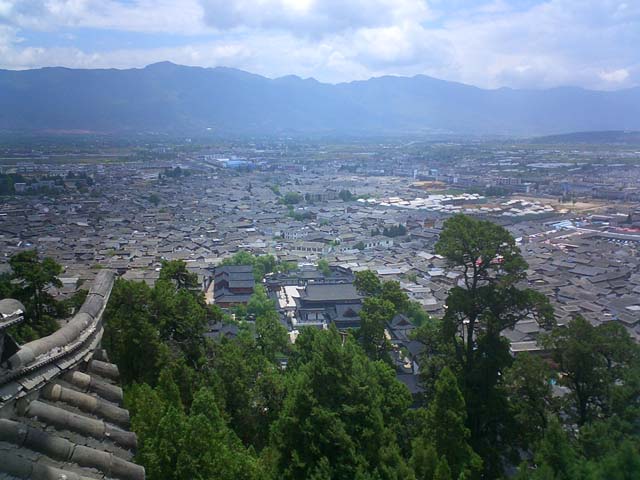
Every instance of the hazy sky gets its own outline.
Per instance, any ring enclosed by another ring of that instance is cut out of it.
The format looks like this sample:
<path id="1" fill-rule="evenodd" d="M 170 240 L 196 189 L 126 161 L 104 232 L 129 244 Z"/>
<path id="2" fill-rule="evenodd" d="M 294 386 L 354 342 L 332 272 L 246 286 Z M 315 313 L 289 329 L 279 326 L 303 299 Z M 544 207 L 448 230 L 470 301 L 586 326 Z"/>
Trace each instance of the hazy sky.
<path id="1" fill-rule="evenodd" d="M 272 77 L 292 74 L 332 82 L 346 81 L 386 74 L 411 75 L 419 73 L 486 87 L 545 87 L 572 85 L 601 89 L 615 89 L 640 85 L 640 0 L 217 0 L 0 0 L 0 68 L 18 69 L 58 65 L 73 67 L 138 67 L 164 60 L 190 65 L 235 67 Z"/>

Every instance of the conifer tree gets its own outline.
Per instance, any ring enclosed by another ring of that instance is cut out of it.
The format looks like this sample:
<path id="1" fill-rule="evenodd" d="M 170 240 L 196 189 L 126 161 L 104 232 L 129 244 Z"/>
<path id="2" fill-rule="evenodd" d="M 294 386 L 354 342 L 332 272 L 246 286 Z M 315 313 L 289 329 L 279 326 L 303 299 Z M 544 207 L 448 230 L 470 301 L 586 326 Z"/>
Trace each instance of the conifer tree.
<path id="1" fill-rule="evenodd" d="M 436 383 L 435 395 L 428 408 L 427 427 L 425 436 L 433 442 L 436 452 L 446 461 L 454 478 L 458 477 L 460 473 L 467 471 L 475 474 L 481 467 L 482 461 L 469 445 L 470 431 L 465 425 L 466 413 L 464 399 L 458 387 L 456 378 L 447 366 L 442 371 Z"/>
<path id="2" fill-rule="evenodd" d="M 443 456 L 438 463 L 436 470 L 433 477 L 433 480 L 452 480 L 452 475 L 451 470 L 449 466 L 445 457 Z"/>

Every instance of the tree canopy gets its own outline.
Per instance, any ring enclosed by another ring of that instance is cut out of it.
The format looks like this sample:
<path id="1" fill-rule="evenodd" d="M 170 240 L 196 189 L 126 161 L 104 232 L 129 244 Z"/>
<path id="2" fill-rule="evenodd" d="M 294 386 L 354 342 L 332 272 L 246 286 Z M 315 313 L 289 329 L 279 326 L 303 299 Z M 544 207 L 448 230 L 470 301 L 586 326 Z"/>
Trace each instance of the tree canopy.
<path id="1" fill-rule="evenodd" d="M 327 260 L 323 259 L 320 259 L 317 264 L 318 270 L 325 276 L 330 276 L 332 272 L 329 264 Z"/>
<path id="2" fill-rule="evenodd" d="M 485 459 L 485 474 L 500 475 L 503 452 L 509 449 L 506 444 L 509 424 L 506 394 L 501 386 L 504 371 L 511 363 L 507 342 L 500 335 L 504 329 L 513 327 L 520 320 L 531 317 L 537 319 L 546 329 L 554 325 L 553 311 L 547 298 L 535 290 L 520 287 L 520 281 L 525 280 L 527 266 L 514 239 L 505 228 L 490 222 L 459 214 L 447 219 L 435 248 L 435 252 L 445 257 L 451 266 L 462 271 L 461 284 L 451 288 L 446 300 L 446 310 L 438 336 L 440 345 L 438 354 L 425 360 L 426 364 L 435 361 L 448 363 L 455 362 L 454 369 L 460 375 L 461 387 L 466 401 L 472 446 Z"/>
<path id="3" fill-rule="evenodd" d="M 186 263 L 179 260 L 175 260 L 171 261 L 163 261 L 160 276 L 160 280 L 169 280 L 175 282 L 176 288 L 181 289 L 193 289 L 199 287 L 197 274 L 189 272 L 186 267 Z"/>
<path id="4" fill-rule="evenodd" d="M 381 291 L 382 285 L 377 275 L 373 271 L 369 270 L 364 270 L 362 271 L 356 272 L 354 284 L 357 290 L 361 293 L 368 296 L 374 296 L 378 295 Z"/>
<path id="5" fill-rule="evenodd" d="M 56 302 L 49 292 L 51 288 L 61 288 L 62 284 L 58 277 L 63 271 L 62 267 L 52 258 L 40 258 L 36 250 L 26 250 L 15 254 L 8 260 L 12 273 L 0 276 L 0 298 L 16 298 L 26 306 L 25 323 L 16 327 L 11 330 L 16 340 L 21 341 L 28 341 L 51 334 L 57 327 L 56 319 L 64 318 L 71 314 L 73 308 L 77 306 L 78 299 L 82 300 L 85 293 L 79 293 L 65 302 Z"/>
<path id="6" fill-rule="evenodd" d="M 266 274 L 277 272 L 288 272 L 297 268 L 296 264 L 289 262 L 278 262 L 276 258 L 272 255 L 254 255 L 246 251 L 239 251 L 232 256 L 225 259 L 221 264 L 222 266 L 229 265 L 249 265 L 253 267 L 254 278 L 256 282 L 262 282 Z"/>
<path id="7" fill-rule="evenodd" d="M 395 381 L 393 371 L 381 362 L 370 362 L 353 340 L 348 338 L 344 344 L 335 327 L 312 336 L 311 341 L 303 345 L 310 350 L 304 354 L 310 360 L 298 366 L 292 374 L 289 393 L 284 403 L 282 414 L 274 426 L 273 439 L 277 454 L 276 470 L 279 478 L 287 479 L 318 478 L 352 479 L 367 474 L 378 478 L 409 479 L 410 471 L 400 453 L 394 431 L 402 421 L 402 416 L 411 402 L 409 393 L 404 386 Z"/>
<path id="8" fill-rule="evenodd" d="M 524 287 L 526 265 L 513 239 L 502 227 L 456 215 L 446 222 L 437 250 L 463 275 L 446 300 L 447 311 L 443 318 L 431 318 L 393 281 L 382 282 L 374 272 L 357 272 L 355 283 L 363 298 L 360 329 L 340 332 L 332 325 L 327 330 L 301 328 L 293 345 L 277 311 L 262 285 L 258 285 L 246 309 L 248 321 L 239 321 L 237 336 L 205 339 L 206 324 L 222 314 L 205 303 L 183 264 L 167 262 L 153 288 L 141 282 L 116 281 L 106 313 L 103 342 L 122 373 L 126 400 L 140 444 L 136 459 L 146 467 L 149 479 L 306 479 L 411 480 L 503 478 L 508 466 L 518 480 L 635 479 L 640 475 L 640 351 L 625 328 L 614 322 L 593 325 L 579 317 L 564 327 L 553 327 L 552 312 L 547 300 Z M 384 329 L 403 314 L 418 326 L 411 340 L 422 344 L 422 353 L 417 359 L 423 392 L 412 397 L 393 369 L 404 353 L 395 351 Z M 501 332 L 522 318 L 539 320 L 550 331 L 541 335 L 540 343 L 551 353 L 548 357 L 519 353 L 514 359 Z M 260 274 L 280 269 L 275 259 L 240 252 L 231 261 L 254 266 Z M 0 281 L 0 293 L 11 286 Z"/>
<path id="9" fill-rule="evenodd" d="M 563 329 L 558 329 L 549 337 L 549 344 L 555 352 L 554 357 L 563 373 L 560 382 L 569 388 L 571 392 L 567 399 L 566 411 L 573 416 L 579 425 L 584 425 L 588 420 L 613 413 L 619 408 L 621 399 L 626 403 L 625 408 L 635 405 L 640 405 L 640 399 L 632 393 L 633 388 L 638 386 L 638 377 L 640 362 L 640 352 L 637 345 L 631 338 L 621 324 L 614 322 L 593 326 L 582 317 L 578 316 Z"/>

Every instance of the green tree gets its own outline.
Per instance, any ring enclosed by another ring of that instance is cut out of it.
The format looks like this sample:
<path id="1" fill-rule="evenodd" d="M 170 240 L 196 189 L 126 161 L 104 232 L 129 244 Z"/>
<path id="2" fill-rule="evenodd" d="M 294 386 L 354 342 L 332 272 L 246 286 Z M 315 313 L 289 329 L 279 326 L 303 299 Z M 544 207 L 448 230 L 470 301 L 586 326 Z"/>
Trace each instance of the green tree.
<path id="1" fill-rule="evenodd" d="M 256 343 L 263 355 L 269 360 L 274 362 L 278 353 L 282 354 L 288 352 L 289 340 L 287 330 L 280 321 L 278 313 L 274 311 L 268 313 L 256 316 Z"/>
<path id="2" fill-rule="evenodd" d="M 256 256 L 254 262 L 254 273 L 256 276 L 256 281 L 261 281 L 267 273 L 271 273 L 277 271 L 278 264 L 274 256 L 270 255 L 262 255 L 260 256 Z"/>
<path id="3" fill-rule="evenodd" d="M 149 446 L 146 453 L 145 460 L 146 473 L 149 480 L 182 480 L 178 475 L 177 468 L 178 457 L 184 446 L 186 426 L 186 419 L 184 413 L 172 406 L 170 406 L 160 421 L 154 436 L 150 439 Z"/>
<path id="4" fill-rule="evenodd" d="M 301 202 L 303 198 L 301 194 L 297 192 L 288 192 L 284 195 L 283 199 L 283 203 L 286 205 L 293 205 L 297 204 Z"/>
<path id="5" fill-rule="evenodd" d="M 410 301 L 407 309 L 406 314 L 413 324 L 418 327 L 428 322 L 430 318 L 428 314 L 424 309 L 421 304 L 415 301 Z"/>
<path id="6" fill-rule="evenodd" d="M 359 334 L 364 350 L 371 359 L 375 360 L 388 359 L 387 353 L 390 349 L 390 344 L 385 335 L 385 330 L 388 323 L 392 320 L 395 315 L 395 308 L 393 303 L 383 299 L 375 297 L 364 298 L 362 309 L 359 313 L 360 317 L 360 327 Z"/>
<path id="7" fill-rule="evenodd" d="M 45 291 L 51 287 L 63 287 L 58 277 L 62 272 L 62 266 L 52 259 L 47 257 L 40 261 L 36 250 L 28 250 L 16 254 L 11 257 L 9 262 L 13 272 L 13 278 L 21 281 L 21 300 L 26 301 L 33 311 L 27 313 L 30 318 L 32 327 L 39 336 L 48 335 L 56 329 L 56 323 L 47 315 L 47 307 L 53 303 L 53 298 Z"/>
<path id="8" fill-rule="evenodd" d="M 269 188 L 275 195 L 279 197 L 281 196 L 281 192 L 278 185 L 273 185 L 269 186 Z"/>
<path id="9" fill-rule="evenodd" d="M 162 280 L 169 280 L 174 282 L 177 289 L 196 289 L 199 287 L 197 274 L 189 272 L 186 267 L 186 263 L 181 260 L 175 260 L 171 261 L 163 261 L 159 279 Z"/>
<path id="10" fill-rule="evenodd" d="M 156 391 L 166 409 L 170 407 L 175 409 L 180 412 L 184 412 L 184 407 L 181 394 L 180 389 L 176 382 L 172 372 L 169 368 L 163 368 L 159 376 Z"/>
<path id="11" fill-rule="evenodd" d="M 322 260 L 319 260 L 317 266 L 318 266 L 318 270 L 325 276 L 330 276 L 332 272 L 329 264 L 327 260 L 323 259 L 320 259 Z"/>
<path id="12" fill-rule="evenodd" d="M 193 368 L 199 368 L 204 352 L 204 334 L 209 315 L 208 311 L 200 297 L 185 289 L 176 289 L 175 283 L 168 279 L 159 279 L 152 290 L 143 282 L 126 281 L 118 278 L 115 283 L 105 314 L 106 329 L 103 341 L 114 361 L 118 364 L 125 384 L 136 381 L 155 385 L 158 367 L 176 357 L 176 352 Z"/>
<path id="13" fill-rule="evenodd" d="M 316 341 L 316 336 L 322 333 L 316 328 L 302 328 L 296 339 L 295 344 L 292 345 L 291 352 L 287 366 L 287 371 L 294 371 L 301 366 L 309 362 L 313 353 L 313 346 Z"/>
<path id="14" fill-rule="evenodd" d="M 135 381 L 148 383 L 155 385 L 161 352 L 161 344 L 158 329 L 153 323 L 149 309 L 151 301 L 151 289 L 143 282 L 134 282 L 121 279 L 117 279 L 112 290 L 110 299 L 105 312 L 105 334 L 103 338 L 103 344 L 109 353 L 112 360 L 118 365 L 123 381 L 127 383 Z"/>
<path id="15" fill-rule="evenodd" d="M 608 455 L 596 463 L 594 470 L 596 471 L 595 477 L 599 480 L 632 480 L 640 478 L 640 451 L 638 447 L 638 441 L 636 437 L 635 441 L 626 440 Z"/>
<path id="16" fill-rule="evenodd" d="M 437 318 L 429 317 L 428 321 L 422 324 L 411 333 L 410 338 L 422 344 L 422 350 L 418 355 L 418 363 L 420 366 L 420 378 L 421 384 L 424 389 L 424 400 L 428 402 L 432 398 L 435 393 L 435 384 L 441 372 L 444 367 L 449 367 L 459 379 L 461 372 L 460 366 L 455 361 L 455 352 L 454 348 L 446 339 L 443 332 L 443 321 Z"/>
<path id="17" fill-rule="evenodd" d="M 21 300 L 25 304 L 25 307 L 29 308 L 28 295 L 24 292 L 16 285 L 12 283 L 12 276 L 8 273 L 2 273 L 0 276 L 0 299 L 13 298 Z M 20 344 L 29 342 L 36 339 L 40 336 L 32 326 L 34 323 L 32 319 L 29 319 L 29 310 L 25 314 L 27 321 L 15 326 L 11 327 L 8 331 L 16 342 Z"/>
<path id="18" fill-rule="evenodd" d="M 274 313 L 277 313 L 274 300 L 270 299 L 267 294 L 266 289 L 261 285 L 254 285 L 254 291 L 247 304 L 247 314 L 256 317 L 270 315 Z"/>
<path id="19" fill-rule="evenodd" d="M 502 330 L 533 314 L 546 325 L 552 324 L 552 311 L 546 298 L 530 289 L 521 290 L 516 287 L 516 283 L 524 278 L 527 266 L 513 238 L 506 229 L 498 225 L 459 214 L 447 220 L 435 248 L 436 252 L 446 258 L 454 266 L 462 268 L 464 288 L 457 286 L 452 288 L 447 299 L 447 312 L 445 316 L 445 331 L 456 348 L 457 357 L 465 370 L 470 370 L 475 359 L 473 354 L 479 333 L 498 336 Z"/>
<path id="20" fill-rule="evenodd" d="M 385 236 L 393 238 L 393 237 L 402 236 L 406 235 L 407 231 L 406 227 L 404 225 L 398 224 L 399 225 L 389 227 L 389 228 L 384 227 L 382 234 Z"/>
<path id="21" fill-rule="evenodd" d="M 442 371 L 436 383 L 436 388 L 434 397 L 428 408 L 427 429 L 425 433 L 433 442 L 436 451 L 446 462 L 454 478 L 458 478 L 459 474 L 475 474 L 481 469 L 482 461 L 469 444 L 470 432 L 466 425 L 466 412 L 464 399 L 458 387 L 456 377 L 449 368 L 445 367 Z"/>
<path id="22" fill-rule="evenodd" d="M 69 317 L 75 313 L 81 308 L 85 301 L 89 290 L 81 289 L 76 291 L 73 295 L 63 300 L 56 302 L 53 306 L 55 310 L 56 317 L 60 318 Z"/>
<path id="23" fill-rule="evenodd" d="M 241 327 L 238 337 L 232 340 L 224 339 L 209 346 L 208 367 L 210 379 L 224 412 L 229 416 L 229 424 L 245 445 L 251 445 L 259 451 L 266 445 L 271 426 L 280 413 L 285 391 L 284 372 L 262 355 L 252 334 L 247 328 Z"/>
<path id="24" fill-rule="evenodd" d="M 405 313 L 409 307 L 409 299 L 407 294 L 402 289 L 398 281 L 387 281 L 382 284 L 382 290 L 380 294 L 381 298 L 390 302 L 393 304 L 397 313 Z"/>
<path id="25" fill-rule="evenodd" d="M 176 384 L 179 397 L 186 412 L 190 407 L 194 396 L 198 390 L 207 384 L 206 359 L 203 357 L 202 363 L 205 365 L 198 364 L 195 368 L 187 362 L 185 355 L 177 349 L 172 349 L 163 344 L 160 362 L 162 366 L 161 375 L 166 370 L 175 384 Z"/>
<path id="26" fill-rule="evenodd" d="M 153 193 L 148 196 L 148 201 L 157 207 L 159 204 L 161 200 L 159 196 L 155 193 Z"/>
<path id="27" fill-rule="evenodd" d="M 452 480 L 452 475 L 451 470 L 445 457 L 443 456 L 438 463 L 432 480 Z"/>
<path id="28" fill-rule="evenodd" d="M 352 193 L 348 190 L 341 190 L 339 193 L 339 198 L 345 202 L 352 201 L 354 198 Z"/>
<path id="29" fill-rule="evenodd" d="M 615 400 L 618 395 L 622 395 L 626 402 L 633 402 L 633 395 L 629 396 L 628 385 L 638 385 L 636 376 L 628 375 L 638 371 L 640 356 L 639 348 L 631 338 L 622 325 L 612 322 L 594 327 L 582 317 L 578 316 L 563 329 L 557 329 L 551 334 L 549 343 L 554 350 L 554 358 L 562 370 L 561 382 L 571 389 L 570 399 L 572 406 L 570 412 L 575 414 L 579 426 L 599 415 L 610 415 L 615 406 L 621 404 Z M 639 405 L 636 397 L 635 405 Z"/>
<path id="30" fill-rule="evenodd" d="M 15 296 L 15 286 L 11 282 L 11 275 L 7 273 L 0 273 L 0 299 L 11 298 Z"/>
<path id="31" fill-rule="evenodd" d="M 410 461 L 410 464 L 417 480 L 432 480 L 434 476 L 439 463 L 438 456 L 435 448 L 430 439 L 427 439 L 422 435 L 417 437 L 413 440 L 412 449 L 412 453 Z"/>
<path id="32" fill-rule="evenodd" d="M 553 479 L 561 480 L 578 478 L 588 480 L 636 479 L 640 473 L 640 444 L 636 427 L 632 427 L 616 417 L 603 420 L 596 420 L 581 427 L 574 437 L 566 432 L 557 417 L 553 416 L 549 420 L 549 425 L 542 440 L 534 445 L 534 470 L 524 462 L 516 476 L 517 480 L 542 480 Z M 568 428 L 574 432 L 575 425 Z"/>
<path id="33" fill-rule="evenodd" d="M 506 229 L 490 222 L 459 214 L 447 220 L 435 248 L 436 253 L 444 256 L 451 265 L 462 270 L 462 285 L 451 288 L 446 301 L 446 311 L 442 323 L 442 339 L 454 353 L 449 362 L 456 362 L 468 411 L 468 423 L 474 448 L 485 459 L 485 474 L 499 477 L 501 468 L 500 458 L 507 445 L 501 444 L 510 436 L 507 430 L 509 422 L 506 396 L 500 387 L 502 373 L 511 363 L 507 342 L 501 338 L 500 332 L 515 325 L 520 320 L 532 316 L 545 326 L 553 325 L 553 312 L 548 300 L 544 295 L 531 289 L 520 289 L 518 283 L 525 279 L 527 266 L 513 238 Z"/>
<path id="34" fill-rule="evenodd" d="M 365 271 L 356 272 L 354 284 L 357 290 L 364 295 L 369 296 L 375 296 L 379 295 L 382 290 L 382 285 L 376 273 L 370 270 L 363 270 Z"/>
<path id="35" fill-rule="evenodd" d="M 222 266 L 229 265 L 253 265 L 255 262 L 255 256 L 250 253 L 246 251 L 239 251 L 232 256 L 224 259 L 221 264 Z"/>
<path id="36" fill-rule="evenodd" d="M 525 449 L 539 441 L 544 433 L 547 423 L 547 417 L 551 408 L 552 394 L 551 380 L 555 378 L 548 364 L 539 357 L 526 353 L 518 354 L 512 366 L 505 373 L 505 386 L 509 400 L 509 407 L 512 411 L 512 416 L 515 422 L 516 437 L 520 440 L 520 447 Z"/>
<path id="37" fill-rule="evenodd" d="M 139 384 L 135 383 L 125 390 L 125 405 L 129 410 L 131 418 L 131 429 L 137 434 L 138 446 L 138 452 L 137 457 L 140 459 L 146 459 L 147 455 L 152 455 L 151 446 L 158 425 L 166 410 L 166 407 L 163 401 L 154 389 L 149 385 L 145 383 Z"/>
<path id="38" fill-rule="evenodd" d="M 228 429 L 216 405 L 215 395 L 211 389 L 201 389 L 196 395 L 188 418 L 186 422 L 184 446 L 178 455 L 176 471 L 177 477 L 182 479 L 205 480 L 214 479 L 227 480 L 244 479 L 248 480 L 260 478 L 258 463 L 244 447 L 235 434 Z"/>
<path id="39" fill-rule="evenodd" d="M 350 479 L 359 478 L 412 478 L 399 452 L 395 433 L 411 400 L 407 388 L 397 382 L 393 370 L 381 362 L 371 362 L 352 339 L 347 338 L 344 345 L 337 329 L 333 328 L 311 335 L 305 347 L 311 350 L 301 356 L 310 360 L 298 364 L 292 374 L 282 413 L 273 428 L 273 445 L 277 453 L 276 466 L 277 478 L 287 479 L 314 478 Z M 393 464 L 393 469 L 384 466 Z"/>
<path id="40" fill-rule="evenodd" d="M 546 431 L 542 440 L 536 449 L 535 457 L 534 458 L 537 465 L 545 470 L 553 472 L 553 477 L 546 477 L 558 480 L 569 480 L 575 478 L 574 474 L 574 470 L 577 459 L 577 454 L 561 424 L 556 417 L 551 417 Z"/>
<path id="41" fill-rule="evenodd" d="M 25 178 L 20 175 L 12 174 L 0 174 L 0 195 L 15 195 L 15 183 L 20 183 L 25 182 Z"/>
<path id="42" fill-rule="evenodd" d="M 281 272 L 286 273 L 297 270 L 299 265 L 295 262 L 291 261 L 282 261 L 284 262 L 279 262 L 277 265 L 277 271 Z"/>
<path id="43" fill-rule="evenodd" d="M 229 265 L 250 265 L 253 269 L 254 278 L 256 282 L 262 282 L 266 274 L 278 271 L 288 271 L 297 267 L 296 265 L 289 262 L 278 263 L 273 255 L 263 255 L 257 256 L 245 251 L 241 251 L 225 259 L 221 264 L 222 266 Z"/>
<path id="44" fill-rule="evenodd" d="M 264 477 L 257 459 L 244 447 L 236 435 L 228 427 L 223 416 L 217 407 L 218 403 L 211 388 L 201 388 L 195 395 L 188 414 L 184 412 L 177 386 L 169 370 L 163 370 L 158 386 L 154 389 L 146 384 L 139 385 L 135 384 L 127 390 L 125 401 L 132 415 L 132 429 L 138 434 L 138 452 L 135 459 L 147 468 L 147 477 L 152 480 L 167 479 L 243 479 L 252 480 Z"/>
<path id="45" fill-rule="evenodd" d="M 159 329 L 160 339 L 166 344 L 183 352 L 186 360 L 194 366 L 198 364 L 203 354 L 204 334 L 208 321 L 207 309 L 199 297 L 194 296 L 192 292 L 184 289 L 176 290 L 173 282 L 166 280 L 158 280 L 151 292 L 151 303 L 150 308 L 153 323 Z"/>

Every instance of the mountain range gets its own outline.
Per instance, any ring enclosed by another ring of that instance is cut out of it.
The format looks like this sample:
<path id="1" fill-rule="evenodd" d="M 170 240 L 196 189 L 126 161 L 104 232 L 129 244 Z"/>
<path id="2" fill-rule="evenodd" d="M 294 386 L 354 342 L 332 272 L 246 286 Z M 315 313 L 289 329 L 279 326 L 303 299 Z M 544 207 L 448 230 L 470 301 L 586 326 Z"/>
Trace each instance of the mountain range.
<path id="1" fill-rule="evenodd" d="M 139 69 L 72 69 L 57 67 L 17 71 L 0 69 L 0 131 L 84 131 L 100 133 L 135 132 L 212 132 L 242 134 L 332 134 L 343 133 L 368 135 L 421 134 L 459 134 L 536 136 L 579 131 L 640 130 L 640 87 L 615 91 L 596 91 L 573 87 L 533 90 L 503 88 L 490 90 L 420 75 L 409 77 L 386 76 L 345 83 L 332 84 L 291 76 L 272 79 L 235 69 L 221 67 L 211 68 L 191 67 L 162 62 Z"/>

